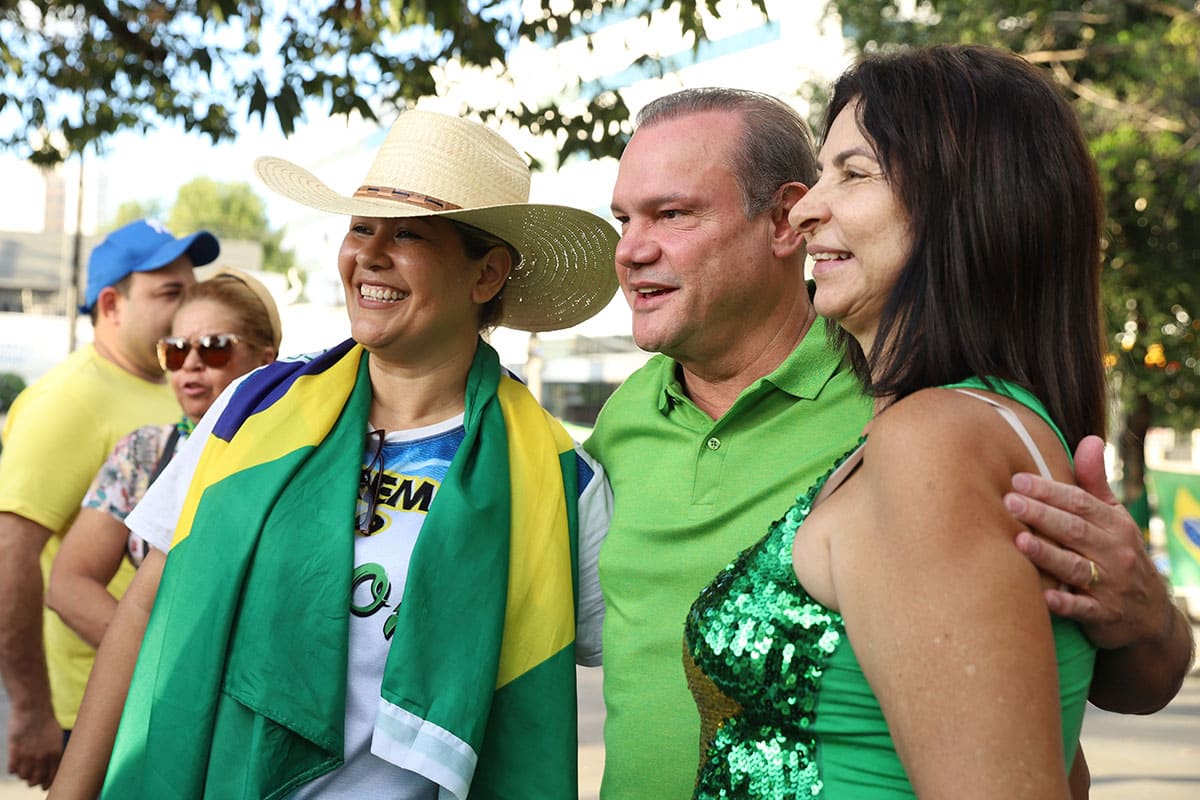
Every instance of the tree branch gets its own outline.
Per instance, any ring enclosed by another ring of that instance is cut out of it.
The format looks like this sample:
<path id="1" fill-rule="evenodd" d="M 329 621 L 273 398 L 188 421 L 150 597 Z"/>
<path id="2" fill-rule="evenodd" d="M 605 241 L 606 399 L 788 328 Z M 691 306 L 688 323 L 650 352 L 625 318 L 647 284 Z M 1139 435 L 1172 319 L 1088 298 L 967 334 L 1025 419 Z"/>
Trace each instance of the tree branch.
<path id="1" fill-rule="evenodd" d="M 1089 55 L 1089 48 L 1077 48 L 1069 50 L 1045 50 L 1021 53 L 1021 57 L 1032 63 L 1058 63 L 1083 60 Z"/>
<path id="2" fill-rule="evenodd" d="M 1111 22 L 1111 16 L 1106 14 L 1099 14 L 1084 12 L 1067 12 L 1056 12 L 1049 15 L 1049 21 L 1053 23 L 1064 22 L 1077 22 L 1092 25 L 1103 25 Z"/>
<path id="3" fill-rule="evenodd" d="M 168 53 L 163 47 L 157 47 L 130 29 L 125 20 L 116 16 L 109 10 L 104 2 L 86 4 L 87 9 L 104 23 L 116 39 L 123 43 L 127 48 L 141 56 L 145 60 L 160 67 L 165 61 Z"/>
<path id="4" fill-rule="evenodd" d="M 1191 10 L 1171 5 L 1167 3 L 1151 1 L 1147 2 L 1138 3 L 1148 10 L 1170 18 L 1175 19 L 1181 16 L 1200 16 L 1200 8 L 1194 8 Z"/>
<path id="5" fill-rule="evenodd" d="M 1126 115 L 1140 117 L 1151 129 L 1180 134 L 1188 130 L 1181 122 L 1164 117 L 1142 106 L 1123 102 L 1076 81 L 1060 61 L 1052 61 L 1050 65 L 1051 72 L 1057 81 L 1083 99 L 1100 107 Z"/>

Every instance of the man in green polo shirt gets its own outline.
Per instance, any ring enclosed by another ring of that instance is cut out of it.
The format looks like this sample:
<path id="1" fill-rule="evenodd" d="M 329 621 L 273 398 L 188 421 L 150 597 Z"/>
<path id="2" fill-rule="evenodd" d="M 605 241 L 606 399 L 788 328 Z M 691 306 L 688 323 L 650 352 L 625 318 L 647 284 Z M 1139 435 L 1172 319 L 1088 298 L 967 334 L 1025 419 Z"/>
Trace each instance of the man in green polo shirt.
<path id="1" fill-rule="evenodd" d="M 616 253 L 618 278 L 633 311 L 633 335 L 640 348 L 659 353 L 624 383 L 606 404 L 585 447 L 606 466 L 614 493 L 615 511 L 600 557 L 600 578 L 606 604 L 604 631 L 605 767 L 601 795 L 609 800 L 690 798 L 699 755 L 699 716 L 686 684 L 681 660 L 684 616 L 700 590 L 743 548 L 760 539 L 769 523 L 855 442 L 871 410 L 849 369 L 827 348 L 824 323 L 813 311 L 803 274 L 804 249 L 786 214 L 817 177 L 813 144 L 805 122 L 784 103 L 759 94 L 717 89 L 682 91 L 652 103 L 639 114 L 638 128 L 622 157 L 612 205 L 623 234 Z M 1018 484 L 1030 497 L 1012 496 L 1010 507 L 1022 521 L 1059 540 L 1084 529 L 1092 543 L 1082 556 L 1023 533 L 1017 544 L 1034 562 L 1068 584 L 1086 585 L 1092 558 L 1106 578 L 1093 594 L 1051 593 L 1050 608 L 1089 623 L 1088 634 L 1107 651 L 1097 662 L 1097 683 L 1121 686 L 1131 674 L 1141 680 L 1142 693 L 1108 692 L 1115 710 L 1140 711 L 1163 705 L 1175 694 L 1190 661 L 1190 628 L 1174 610 L 1143 553 L 1136 568 L 1120 568 L 1115 553 L 1141 537 L 1111 505 L 1111 495 L 1090 502 L 1078 520 L 1056 510 L 1080 502 L 1081 490 L 1022 478 Z M 1094 451 L 1079 460 L 1080 484 L 1107 492 Z"/>

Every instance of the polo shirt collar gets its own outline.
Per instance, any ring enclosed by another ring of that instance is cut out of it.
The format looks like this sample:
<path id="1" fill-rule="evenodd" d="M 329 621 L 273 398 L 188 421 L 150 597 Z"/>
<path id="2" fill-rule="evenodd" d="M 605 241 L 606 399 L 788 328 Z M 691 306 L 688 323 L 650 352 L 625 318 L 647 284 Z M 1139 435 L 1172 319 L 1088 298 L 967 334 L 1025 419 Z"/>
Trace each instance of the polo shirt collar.
<path id="1" fill-rule="evenodd" d="M 798 346 L 793 351 L 774 371 L 748 387 L 753 389 L 765 382 L 799 399 L 815 399 L 828 382 L 842 368 L 843 358 L 831 350 L 827 335 L 827 321 L 818 315 Z"/>
<path id="2" fill-rule="evenodd" d="M 799 344 L 775 370 L 751 384 L 741 394 L 737 402 L 761 391 L 767 384 L 798 399 L 815 399 L 829 381 L 842 367 L 843 359 L 831 351 L 826 336 L 827 324 L 823 317 L 817 316 Z M 668 414 L 674 405 L 692 403 L 684 392 L 678 373 L 679 365 L 673 358 L 661 357 L 659 382 L 660 388 L 657 405 L 659 413 Z"/>

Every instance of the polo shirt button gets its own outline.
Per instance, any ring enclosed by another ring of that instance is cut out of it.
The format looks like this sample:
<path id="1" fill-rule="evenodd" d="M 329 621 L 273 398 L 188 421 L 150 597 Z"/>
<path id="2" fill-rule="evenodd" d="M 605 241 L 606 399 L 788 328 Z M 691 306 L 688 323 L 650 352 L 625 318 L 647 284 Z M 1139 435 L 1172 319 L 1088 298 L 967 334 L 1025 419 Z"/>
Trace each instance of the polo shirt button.
<path id="1" fill-rule="evenodd" d="M 707 440 L 707 446 L 710 450 L 715 451 L 719 449 L 721 445 L 720 439 L 716 437 L 712 437 Z"/>

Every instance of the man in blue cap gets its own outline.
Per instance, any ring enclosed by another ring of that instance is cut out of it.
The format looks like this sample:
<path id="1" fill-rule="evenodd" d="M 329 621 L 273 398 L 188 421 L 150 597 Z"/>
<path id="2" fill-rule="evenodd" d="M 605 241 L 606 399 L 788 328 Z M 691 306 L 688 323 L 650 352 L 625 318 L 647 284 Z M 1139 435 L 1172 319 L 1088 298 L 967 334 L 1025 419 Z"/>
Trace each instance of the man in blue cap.
<path id="1" fill-rule="evenodd" d="M 157 222 L 141 219 L 111 232 L 89 257 L 86 297 L 79 311 L 92 315 L 94 342 L 79 349 L 20 394 L 11 407 L 3 433 L 3 454 L 0 458 L 0 672 L 11 703 L 7 742 L 9 771 L 33 785 L 48 786 L 58 765 L 66 731 L 71 730 L 95 653 L 54 615 L 43 613 L 43 587 L 50 565 L 92 479 L 119 439 L 138 426 L 173 422 L 180 410 L 157 362 L 155 342 L 169 333 L 171 320 L 185 289 L 195 282 L 192 268 L 213 262 L 219 254 L 218 240 L 206 230 L 178 239 Z M 108 588 L 119 596 L 132 577 L 132 568 L 124 564 Z"/>

